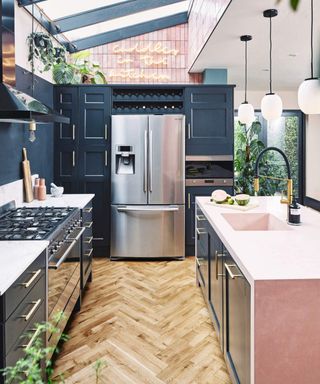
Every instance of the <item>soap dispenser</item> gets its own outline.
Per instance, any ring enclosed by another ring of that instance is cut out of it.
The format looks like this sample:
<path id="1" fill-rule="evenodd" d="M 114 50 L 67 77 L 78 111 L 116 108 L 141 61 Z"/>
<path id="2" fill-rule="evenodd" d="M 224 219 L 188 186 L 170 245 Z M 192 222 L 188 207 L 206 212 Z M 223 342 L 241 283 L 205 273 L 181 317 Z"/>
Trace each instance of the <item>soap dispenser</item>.
<path id="1" fill-rule="evenodd" d="M 293 225 L 299 225 L 301 224 L 300 213 L 300 208 L 297 202 L 295 197 L 293 196 L 292 202 L 288 207 L 289 212 L 288 213 L 288 224 Z"/>

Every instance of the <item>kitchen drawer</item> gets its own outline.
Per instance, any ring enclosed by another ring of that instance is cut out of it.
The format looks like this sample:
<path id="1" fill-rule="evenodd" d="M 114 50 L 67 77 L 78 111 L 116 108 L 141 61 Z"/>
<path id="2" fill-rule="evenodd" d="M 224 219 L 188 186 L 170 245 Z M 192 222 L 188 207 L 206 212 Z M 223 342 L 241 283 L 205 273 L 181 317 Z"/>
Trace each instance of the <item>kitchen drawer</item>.
<path id="1" fill-rule="evenodd" d="M 6 350 L 10 350 L 10 349 L 18 338 L 22 335 L 25 329 L 29 326 L 34 324 L 35 320 L 35 315 L 37 311 L 45 301 L 46 291 L 46 280 L 44 275 L 40 279 L 33 288 L 8 319 L 5 325 L 5 340 Z"/>
<path id="2" fill-rule="evenodd" d="M 25 329 L 22 334 L 17 337 L 16 341 L 12 347 L 7 353 L 5 360 L 5 364 L 8 368 L 8 366 L 14 366 L 18 360 L 24 356 L 24 350 L 23 345 L 27 345 L 31 340 L 36 331 L 35 328 L 35 323 L 43 323 L 45 316 L 46 307 L 45 306 L 45 302 L 43 302 L 35 313 L 33 317 L 33 321 L 29 323 Z M 41 336 L 43 339 L 43 346 L 45 346 L 45 333 Z"/>
<path id="3" fill-rule="evenodd" d="M 93 217 L 92 212 L 93 211 L 92 202 L 89 202 L 82 210 L 82 215 L 83 225 L 87 225 L 86 226 L 93 221 Z M 91 227 L 92 229 L 92 226 Z"/>
<path id="4" fill-rule="evenodd" d="M 0 305 L 3 309 L 3 311 L 0 311 L 0 321 L 5 322 L 21 302 L 29 293 L 40 279 L 45 276 L 46 258 L 46 251 L 44 251 L 21 275 L 15 282 L 5 293 L 3 296 L 0 296 Z"/>

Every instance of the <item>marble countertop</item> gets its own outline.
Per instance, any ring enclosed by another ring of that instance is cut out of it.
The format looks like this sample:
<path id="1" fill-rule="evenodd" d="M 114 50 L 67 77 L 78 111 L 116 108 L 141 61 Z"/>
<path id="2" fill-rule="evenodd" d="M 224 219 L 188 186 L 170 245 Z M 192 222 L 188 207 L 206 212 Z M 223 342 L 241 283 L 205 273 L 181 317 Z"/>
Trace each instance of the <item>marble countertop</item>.
<path id="1" fill-rule="evenodd" d="M 5 292 L 16 280 L 41 253 L 49 245 L 49 241 L 0 241 L 0 295 L 3 295 Z"/>
<path id="2" fill-rule="evenodd" d="M 280 197 L 251 197 L 251 202 L 259 204 L 257 208 L 244 212 L 211 205 L 209 197 L 197 197 L 197 202 L 210 223 L 219 236 L 247 279 L 252 284 L 257 280 L 316 279 L 320 279 L 320 214 L 312 209 L 301 206 L 301 226 L 287 226 L 289 230 L 265 231 L 235 231 L 222 215 L 224 213 L 237 213 L 244 215 L 251 213 L 271 213 L 285 223 L 287 216 L 287 205 L 280 204 Z"/>
<path id="3" fill-rule="evenodd" d="M 58 198 L 51 195 L 47 195 L 47 199 L 43 201 L 35 200 L 29 203 L 20 203 L 19 206 L 34 207 L 44 207 L 48 206 L 53 207 L 73 207 L 82 209 L 94 198 L 95 194 L 64 194 Z"/>

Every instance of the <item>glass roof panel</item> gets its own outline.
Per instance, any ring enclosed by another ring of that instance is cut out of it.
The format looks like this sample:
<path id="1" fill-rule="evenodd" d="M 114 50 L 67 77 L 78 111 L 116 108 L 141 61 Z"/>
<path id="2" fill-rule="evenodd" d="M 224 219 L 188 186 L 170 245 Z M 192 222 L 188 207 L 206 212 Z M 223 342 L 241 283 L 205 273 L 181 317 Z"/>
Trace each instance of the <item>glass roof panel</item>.
<path id="1" fill-rule="evenodd" d="M 78 13 L 85 12 L 93 9 L 111 5 L 127 1 L 128 0 L 48 0 L 37 3 L 37 6 L 52 20 L 72 15 Z"/>
<path id="2" fill-rule="evenodd" d="M 166 6 L 155 8 L 147 11 L 141 12 L 136 13 L 131 15 L 100 23 L 77 29 L 63 33 L 70 41 L 74 41 L 80 39 L 110 31 L 127 27 L 144 22 L 149 21 L 151 22 L 156 19 L 164 17 L 173 15 L 178 13 L 183 12 L 188 10 L 189 1 L 187 0 Z"/>

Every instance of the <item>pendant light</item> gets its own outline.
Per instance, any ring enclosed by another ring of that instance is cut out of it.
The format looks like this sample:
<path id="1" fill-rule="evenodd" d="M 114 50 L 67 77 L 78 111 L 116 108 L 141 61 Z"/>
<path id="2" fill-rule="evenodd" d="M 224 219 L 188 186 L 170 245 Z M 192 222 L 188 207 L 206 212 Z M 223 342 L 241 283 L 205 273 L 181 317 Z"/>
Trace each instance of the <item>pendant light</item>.
<path id="1" fill-rule="evenodd" d="M 314 76 L 314 54 L 313 50 L 314 24 L 314 2 L 315 1 L 311 0 L 311 77 L 305 80 L 300 86 L 298 92 L 298 104 L 300 109 L 306 114 L 320 114 L 320 79 Z"/>
<path id="2" fill-rule="evenodd" d="M 270 24 L 270 31 L 269 35 L 270 40 L 269 61 L 270 65 L 269 69 L 270 73 L 269 86 L 269 92 L 263 98 L 261 102 L 261 109 L 262 115 L 266 120 L 270 121 L 275 120 L 281 117 L 283 106 L 280 96 L 273 92 L 272 85 L 272 18 L 278 16 L 278 11 L 275 9 L 264 10 L 263 15 L 264 17 L 269 18 Z"/>
<path id="3" fill-rule="evenodd" d="M 240 123 L 245 124 L 246 124 L 246 126 L 250 127 L 255 119 L 254 110 L 254 109 L 251 103 L 250 105 L 247 100 L 247 93 L 248 71 L 248 60 L 247 43 L 252 40 L 252 36 L 248 35 L 244 35 L 240 37 L 240 41 L 245 42 L 245 99 L 243 103 L 239 106 L 238 111 L 238 116 Z"/>

